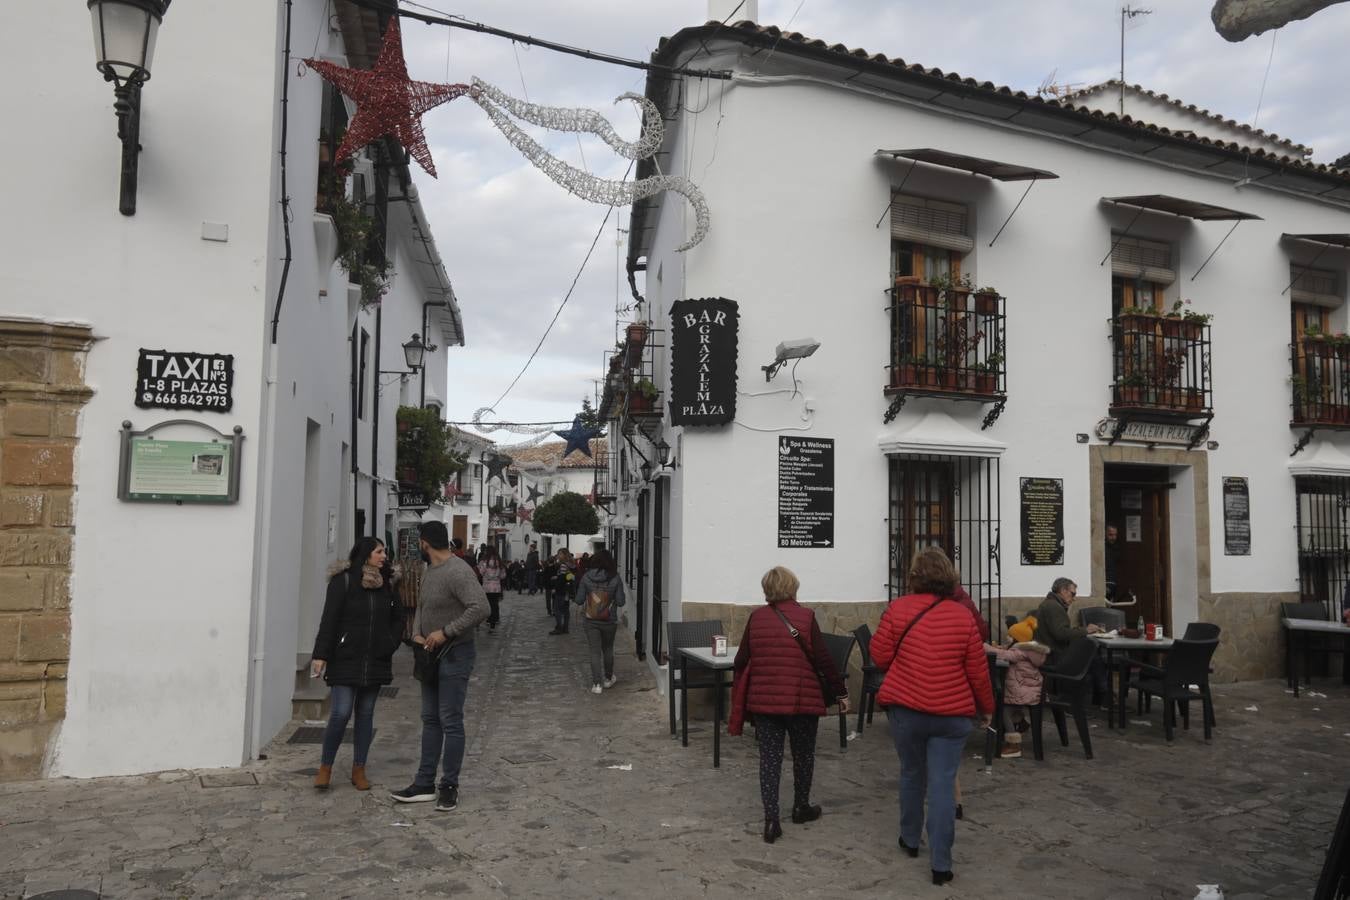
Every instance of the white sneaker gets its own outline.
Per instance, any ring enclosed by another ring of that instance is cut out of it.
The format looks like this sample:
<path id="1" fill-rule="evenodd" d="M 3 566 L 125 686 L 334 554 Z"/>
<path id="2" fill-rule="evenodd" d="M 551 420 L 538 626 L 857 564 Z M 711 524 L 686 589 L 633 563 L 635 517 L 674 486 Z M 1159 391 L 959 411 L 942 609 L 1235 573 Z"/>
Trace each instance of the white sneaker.
<path id="1" fill-rule="evenodd" d="M 613 687 L 617 681 L 617 676 L 611 675 L 605 679 L 603 683 L 603 687 L 607 689 Z"/>
<path id="2" fill-rule="evenodd" d="M 593 694 L 602 694 L 602 688 L 601 684 L 597 683 L 593 685 L 591 689 L 590 689 Z"/>

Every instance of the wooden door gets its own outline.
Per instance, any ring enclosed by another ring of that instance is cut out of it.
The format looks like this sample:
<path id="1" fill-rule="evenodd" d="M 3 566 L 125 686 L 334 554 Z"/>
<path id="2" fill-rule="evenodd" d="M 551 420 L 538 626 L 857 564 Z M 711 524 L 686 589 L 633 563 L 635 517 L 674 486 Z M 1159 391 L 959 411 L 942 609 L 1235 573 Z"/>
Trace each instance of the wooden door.
<path id="1" fill-rule="evenodd" d="M 1161 622 L 1170 627 L 1170 562 L 1169 487 L 1166 467 L 1107 466 L 1105 492 L 1106 523 L 1118 527 L 1120 546 L 1115 600 L 1126 603 L 1131 593 L 1137 598 L 1137 604 L 1123 609 L 1129 627 L 1134 627 L 1141 615 L 1146 622 Z"/>
<path id="2" fill-rule="evenodd" d="M 464 547 L 468 548 L 468 519 L 467 515 L 454 515 L 452 525 L 452 538 L 461 541 Z"/>

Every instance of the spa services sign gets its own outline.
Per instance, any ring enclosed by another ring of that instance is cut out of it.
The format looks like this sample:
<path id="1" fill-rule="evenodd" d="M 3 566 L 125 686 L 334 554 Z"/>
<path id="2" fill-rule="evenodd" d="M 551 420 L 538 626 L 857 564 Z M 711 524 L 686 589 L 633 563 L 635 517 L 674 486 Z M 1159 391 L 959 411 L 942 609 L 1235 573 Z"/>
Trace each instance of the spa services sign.
<path id="1" fill-rule="evenodd" d="M 220 412 L 227 412 L 232 408 L 233 356 L 190 352 L 172 352 L 165 350 L 149 350 L 142 348 L 139 352 L 135 393 L 135 405 L 141 408 L 186 409 Z"/>
<path id="2" fill-rule="evenodd" d="M 738 306 L 726 297 L 677 300 L 671 307 L 671 424 L 676 425 L 712 426 L 730 423 L 734 419 L 737 382 Z"/>

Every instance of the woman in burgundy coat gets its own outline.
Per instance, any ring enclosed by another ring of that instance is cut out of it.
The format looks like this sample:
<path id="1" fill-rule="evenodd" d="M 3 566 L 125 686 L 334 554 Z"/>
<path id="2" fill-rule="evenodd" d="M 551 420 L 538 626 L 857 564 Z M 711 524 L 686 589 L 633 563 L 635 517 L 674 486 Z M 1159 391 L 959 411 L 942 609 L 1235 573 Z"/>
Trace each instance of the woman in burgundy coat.
<path id="1" fill-rule="evenodd" d="M 792 821 L 799 824 L 819 819 L 822 807 L 809 804 L 818 718 L 826 714 L 826 707 L 837 702 L 843 712 L 849 711 L 845 685 L 828 653 L 812 611 L 797 603 L 798 579 L 790 570 L 777 566 L 764 575 L 761 583 L 767 606 L 755 610 L 749 618 L 734 663 L 735 679 L 746 679 L 744 711 L 752 715 L 759 739 L 761 793 L 765 816 L 764 841 L 771 843 L 782 834 L 779 818 L 779 789 L 785 735 L 793 753 L 794 797 Z M 832 697 L 824 697 L 817 671 L 828 681 Z"/>
<path id="2" fill-rule="evenodd" d="M 955 806 L 954 787 L 965 743 L 977 713 L 982 726 L 987 726 L 995 704 L 979 627 L 968 609 L 952 598 L 959 578 L 943 550 L 930 546 L 915 555 L 908 574 L 908 586 L 914 593 L 895 599 L 883 615 L 869 649 L 875 666 L 886 672 L 877 701 L 886 710 L 892 736 L 900 761 L 900 847 L 911 856 L 917 856 L 927 798 L 927 827 L 933 883 L 940 885 L 952 879 L 951 849 L 954 837 Z"/>

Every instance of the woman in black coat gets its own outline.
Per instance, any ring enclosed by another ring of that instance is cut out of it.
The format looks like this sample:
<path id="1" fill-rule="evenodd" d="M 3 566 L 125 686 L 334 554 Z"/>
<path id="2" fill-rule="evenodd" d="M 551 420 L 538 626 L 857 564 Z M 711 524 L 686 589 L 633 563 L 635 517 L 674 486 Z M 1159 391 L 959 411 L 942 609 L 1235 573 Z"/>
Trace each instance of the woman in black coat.
<path id="1" fill-rule="evenodd" d="M 373 732 L 373 714 L 380 687 L 392 682 L 392 657 L 400 643 L 403 630 L 403 610 L 385 573 L 386 551 L 383 542 L 368 536 L 358 539 L 347 560 L 329 580 L 323 613 L 312 656 L 311 675 L 323 677 L 331 688 L 331 711 L 323 742 L 320 767 L 315 779 L 315 788 L 326 789 L 330 784 L 332 767 L 349 719 L 356 713 L 351 783 L 360 791 L 371 788 L 364 771 Z"/>

